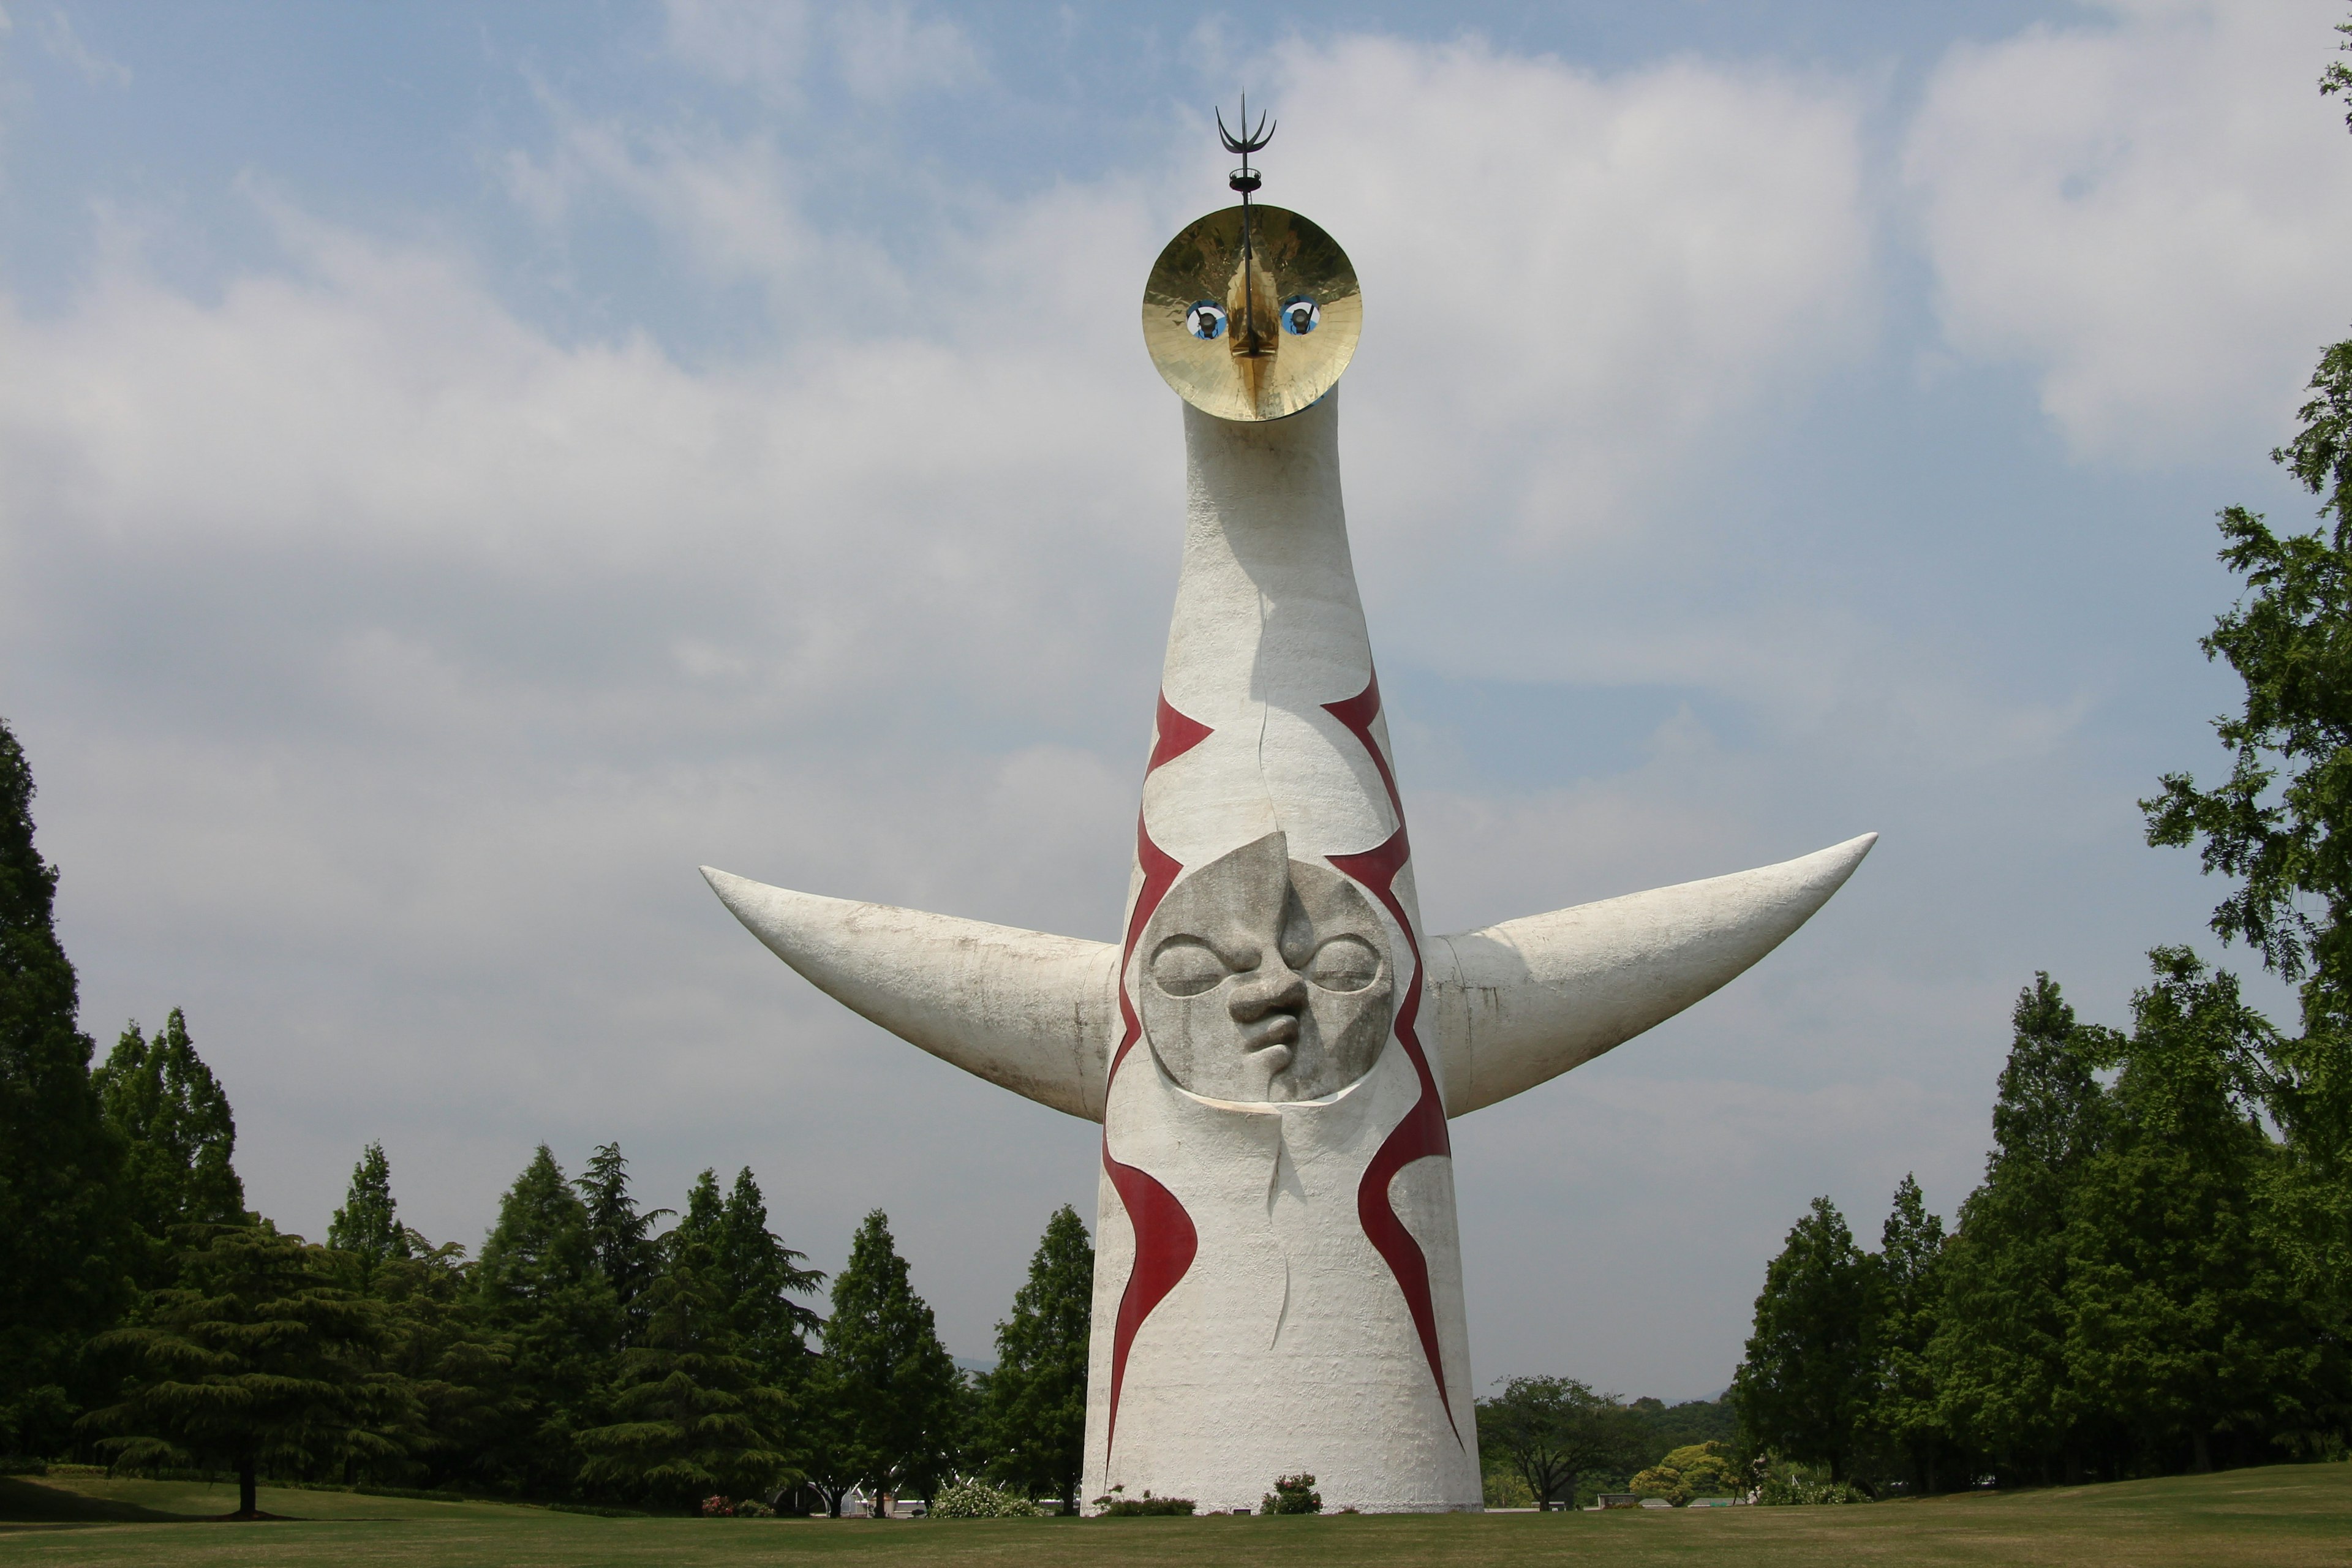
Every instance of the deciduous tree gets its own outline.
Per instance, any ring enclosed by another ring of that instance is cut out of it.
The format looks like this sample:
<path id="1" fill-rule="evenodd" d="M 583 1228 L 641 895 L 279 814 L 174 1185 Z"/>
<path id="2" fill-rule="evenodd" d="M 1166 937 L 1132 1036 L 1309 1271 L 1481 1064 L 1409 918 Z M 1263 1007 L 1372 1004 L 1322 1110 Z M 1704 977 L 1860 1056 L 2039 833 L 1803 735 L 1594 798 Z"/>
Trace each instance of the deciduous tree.
<path id="1" fill-rule="evenodd" d="M 1604 1470 L 1622 1474 L 1643 1465 L 1644 1431 L 1638 1416 L 1612 1394 L 1599 1394 L 1579 1380 L 1553 1375 L 1509 1378 L 1499 1395 L 1477 1402 L 1477 1426 L 1482 1445 L 1503 1457 L 1533 1493 L 1539 1510 L 1549 1510 L 1556 1502 L 1573 1507 L 1575 1479 L 1589 1471 Z"/>
<path id="2" fill-rule="evenodd" d="M 1754 1330 L 1733 1383 L 1744 1436 L 1750 1448 L 1787 1458 L 1822 1461 L 1840 1479 L 1864 1433 L 1873 1403 L 1875 1350 L 1871 1341 L 1872 1288 L 1870 1263 L 1855 1246 L 1845 1220 L 1827 1197 L 1820 1197 L 1792 1228 L 1782 1251 L 1768 1267 L 1765 1287 L 1756 1302 Z"/>
<path id="3" fill-rule="evenodd" d="M 234 1168 L 235 1121 L 226 1095 L 194 1047 L 181 1009 L 173 1008 L 164 1026 L 149 1039 L 132 1021 L 94 1078 L 107 1115 L 125 1146 L 125 1192 L 134 1217 L 147 1239 L 139 1283 L 149 1289 L 169 1282 L 183 1226 L 237 1226 L 247 1222 L 242 1184 Z"/>

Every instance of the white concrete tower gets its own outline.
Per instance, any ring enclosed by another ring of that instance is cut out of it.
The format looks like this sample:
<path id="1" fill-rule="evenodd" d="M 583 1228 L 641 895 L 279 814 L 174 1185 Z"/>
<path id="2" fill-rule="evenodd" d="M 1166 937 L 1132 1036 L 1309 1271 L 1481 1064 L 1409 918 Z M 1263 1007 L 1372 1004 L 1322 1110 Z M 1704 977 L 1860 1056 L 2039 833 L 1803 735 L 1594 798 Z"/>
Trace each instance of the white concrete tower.
<path id="1" fill-rule="evenodd" d="M 1103 1123 L 1084 1493 L 1192 1497 L 1205 1510 L 1255 1506 L 1279 1474 L 1313 1472 L 1328 1507 L 1381 1511 L 1476 1509 L 1481 1489 L 1447 1122 L 1570 1069 L 1702 998 L 1769 952 L 1836 891 L 1870 847 L 1871 835 L 1777 866 L 1433 938 L 1422 931 L 1402 805 L 1348 544 L 1339 479 L 1337 392 L 1362 318 L 1352 268 L 1327 235 L 1296 215 L 1247 203 L 1257 184 L 1246 163 L 1234 180 L 1245 205 L 1203 218 L 1170 243 L 1146 290 L 1145 332 L 1161 373 L 1186 400 L 1187 525 L 1120 942 L 1082 941 L 772 888 L 704 868 L 719 897 L 763 942 L 822 990 L 927 1051 L 1055 1109 Z"/>

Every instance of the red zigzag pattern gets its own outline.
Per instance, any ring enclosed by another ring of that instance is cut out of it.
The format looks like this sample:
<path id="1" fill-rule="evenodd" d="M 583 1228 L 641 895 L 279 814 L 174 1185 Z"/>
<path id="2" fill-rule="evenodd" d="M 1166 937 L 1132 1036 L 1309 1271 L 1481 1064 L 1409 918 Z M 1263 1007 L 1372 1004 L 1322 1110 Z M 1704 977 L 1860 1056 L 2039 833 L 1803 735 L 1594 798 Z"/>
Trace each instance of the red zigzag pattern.
<path id="1" fill-rule="evenodd" d="M 1135 1258 L 1115 1321 L 1107 1455 L 1114 1442 L 1125 1369 L 1132 1342 L 1144 1320 L 1183 1278 L 1197 1254 L 1197 1229 L 1177 1198 L 1148 1173 L 1115 1160 L 1109 1152 L 1107 1121 L 1101 1156 L 1104 1167 L 1128 1214 L 1134 1234 Z M 1120 956 L 1119 1003 L 1123 1034 L 1108 1075 L 1111 1082 L 1141 1033 L 1140 1021 L 1127 984 L 1128 965 L 1141 931 L 1183 868 L 1151 840 L 1139 808 L 1137 831 L 1138 860 L 1144 876 L 1125 934 Z M 1173 709 L 1162 692 L 1158 702 L 1154 743 L 1145 776 L 1198 745 L 1213 730 Z"/>

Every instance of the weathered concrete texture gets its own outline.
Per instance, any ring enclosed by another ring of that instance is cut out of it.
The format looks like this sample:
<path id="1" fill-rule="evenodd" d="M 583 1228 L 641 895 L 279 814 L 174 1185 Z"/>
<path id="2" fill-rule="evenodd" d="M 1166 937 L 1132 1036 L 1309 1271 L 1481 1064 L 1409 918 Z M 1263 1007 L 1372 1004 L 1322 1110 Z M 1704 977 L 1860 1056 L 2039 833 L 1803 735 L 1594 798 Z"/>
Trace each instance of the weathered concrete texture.
<path id="1" fill-rule="evenodd" d="M 819 989 L 866 1018 L 959 1068 L 1073 1116 L 1099 1121 L 1116 1008 L 1115 946 L 892 907 L 790 891 L 704 867 L 701 872 L 728 908 L 771 950 Z"/>
<path id="2" fill-rule="evenodd" d="M 1787 863 L 1431 940 L 1421 930 L 1410 849 L 1340 506 L 1336 395 L 1281 421 L 1229 424 L 1187 406 L 1188 521 L 1120 942 L 1098 943 L 787 891 L 705 870 L 722 900 L 770 948 L 829 994 L 933 1054 L 1047 1105 L 1104 1122 L 1085 1490 L 1187 1496 L 1207 1510 L 1255 1505 L 1281 1473 L 1313 1471 L 1328 1506 L 1376 1510 L 1476 1509 L 1480 1489 L 1447 1119 L 1517 1093 L 1603 1052 L 1720 987 L 1788 936 L 1840 886 L 1871 846 L 1867 837 Z"/>
<path id="3" fill-rule="evenodd" d="M 1433 1024 L 1445 1059 L 1449 1114 L 1458 1116 L 1512 1097 L 1594 1058 L 1674 1016 L 1744 972 L 1797 930 L 1843 885 L 1876 840 L 1873 833 L 1790 861 L 1740 873 L 1663 888 L 1505 922 L 1480 931 L 1434 939 L 1430 955 Z"/>

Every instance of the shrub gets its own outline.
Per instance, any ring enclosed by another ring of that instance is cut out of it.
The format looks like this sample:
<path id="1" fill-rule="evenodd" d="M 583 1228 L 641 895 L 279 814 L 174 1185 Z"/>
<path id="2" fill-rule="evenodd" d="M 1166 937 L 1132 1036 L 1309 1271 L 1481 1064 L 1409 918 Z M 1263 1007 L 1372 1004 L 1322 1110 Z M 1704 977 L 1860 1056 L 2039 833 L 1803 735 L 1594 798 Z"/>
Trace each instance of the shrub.
<path id="1" fill-rule="evenodd" d="M 1754 1500 L 1759 1504 L 1777 1506 L 1841 1504 L 1867 1501 L 1867 1498 L 1848 1483 L 1832 1481 L 1824 1475 L 1797 1465 L 1771 1464 L 1760 1483 Z"/>
<path id="2" fill-rule="evenodd" d="M 934 1518 L 1014 1518 L 1037 1517 L 1038 1510 L 1030 1500 L 973 1478 L 951 1484 L 939 1491 L 931 1500 L 928 1513 Z"/>
<path id="3" fill-rule="evenodd" d="M 775 1511 L 772 1507 L 755 1499 L 746 1499 L 735 1504 L 731 1513 L 737 1518 L 766 1518 L 774 1517 Z"/>
<path id="4" fill-rule="evenodd" d="M 1319 1514 L 1323 1507 L 1319 1492 L 1314 1490 L 1317 1478 L 1311 1474 L 1301 1473 L 1279 1478 L 1274 1482 L 1274 1490 L 1264 1498 L 1261 1510 L 1269 1514 Z"/>
<path id="5" fill-rule="evenodd" d="M 1672 1468 L 1680 1474 L 1685 1490 L 1691 1496 L 1727 1495 L 1744 1489 L 1728 1445 L 1719 1441 L 1710 1440 L 1672 1450 L 1660 1462 L 1660 1467 Z"/>
<path id="6" fill-rule="evenodd" d="M 713 1495 L 703 1500 L 700 1505 L 700 1513 L 705 1517 L 726 1517 L 732 1513 L 732 1506 L 730 1499 L 722 1495 Z"/>
<path id="7" fill-rule="evenodd" d="M 1126 1499 L 1123 1487 L 1114 1487 L 1111 1493 L 1096 1499 L 1093 1505 L 1101 1516 L 1121 1516 L 1193 1515 L 1196 1508 L 1195 1500 L 1170 1497 L 1155 1498 L 1148 1488 L 1140 1499 Z"/>

